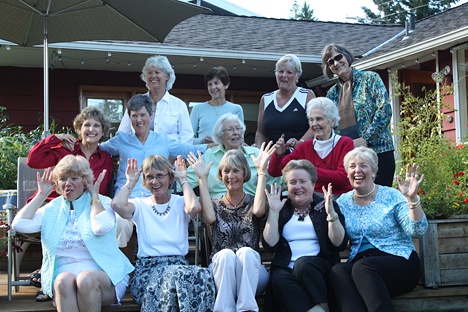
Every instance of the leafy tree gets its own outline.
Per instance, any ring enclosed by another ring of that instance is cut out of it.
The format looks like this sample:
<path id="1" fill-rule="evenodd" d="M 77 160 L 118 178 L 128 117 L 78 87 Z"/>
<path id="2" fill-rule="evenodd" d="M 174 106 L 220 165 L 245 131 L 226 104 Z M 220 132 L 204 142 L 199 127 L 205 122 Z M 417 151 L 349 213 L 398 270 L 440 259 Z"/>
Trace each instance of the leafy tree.
<path id="1" fill-rule="evenodd" d="M 460 0 L 372 0 L 377 5 L 379 12 L 376 14 L 366 7 L 362 7 L 366 15 L 366 19 L 361 19 L 360 22 L 363 22 L 369 20 L 374 24 L 404 24 L 408 14 L 414 14 L 416 21 L 445 11 L 451 7 L 451 5 L 456 3 Z"/>
<path id="2" fill-rule="evenodd" d="M 306 20 L 315 21 L 318 19 L 313 16 L 313 9 L 311 9 L 309 4 L 305 1 L 304 1 L 302 6 L 300 9 L 298 3 L 297 5 L 297 0 L 295 0 L 292 7 L 290 11 L 291 13 L 291 19 L 300 20 Z"/>

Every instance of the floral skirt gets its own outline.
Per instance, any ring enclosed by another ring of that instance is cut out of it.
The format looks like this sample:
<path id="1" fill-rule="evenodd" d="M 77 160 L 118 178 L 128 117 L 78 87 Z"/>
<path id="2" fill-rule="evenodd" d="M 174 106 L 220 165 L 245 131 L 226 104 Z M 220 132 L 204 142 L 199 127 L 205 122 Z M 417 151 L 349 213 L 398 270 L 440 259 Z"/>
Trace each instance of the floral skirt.
<path id="1" fill-rule="evenodd" d="M 141 311 L 185 312 L 192 311 L 213 311 L 215 296 L 215 286 L 213 277 L 209 269 L 190 265 L 183 256 L 162 256 L 158 257 L 149 257 L 136 260 L 136 266 L 130 289 L 132 298 L 142 306 Z"/>

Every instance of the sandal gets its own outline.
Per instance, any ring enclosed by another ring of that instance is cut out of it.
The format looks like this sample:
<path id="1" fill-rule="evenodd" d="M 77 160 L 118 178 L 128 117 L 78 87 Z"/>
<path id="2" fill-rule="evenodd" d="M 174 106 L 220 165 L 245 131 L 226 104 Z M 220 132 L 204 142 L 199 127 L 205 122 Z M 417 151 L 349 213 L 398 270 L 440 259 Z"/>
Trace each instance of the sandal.
<path id="1" fill-rule="evenodd" d="M 44 302 L 52 300 L 52 298 L 45 294 L 44 294 L 42 290 L 38 291 L 37 291 L 35 298 L 35 301 L 38 302 Z"/>
<path id="2" fill-rule="evenodd" d="M 42 286 L 41 283 L 41 276 L 40 269 L 38 269 L 34 271 L 29 275 L 30 277 L 30 285 L 40 288 Z"/>

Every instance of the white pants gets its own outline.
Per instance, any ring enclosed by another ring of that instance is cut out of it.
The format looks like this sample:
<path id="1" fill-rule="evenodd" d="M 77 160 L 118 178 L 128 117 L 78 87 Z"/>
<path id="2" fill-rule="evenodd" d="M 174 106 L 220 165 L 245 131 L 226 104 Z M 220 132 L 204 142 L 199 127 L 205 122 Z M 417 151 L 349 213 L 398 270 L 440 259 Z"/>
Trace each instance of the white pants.
<path id="1" fill-rule="evenodd" d="M 116 214 L 116 236 L 119 248 L 123 248 L 126 247 L 129 240 L 133 232 L 133 222 L 132 220 L 122 218 L 120 215 Z"/>
<path id="2" fill-rule="evenodd" d="M 214 255 L 210 267 L 212 270 L 217 290 L 217 294 L 214 309 L 214 311 L 230 312 L 233 311 L 259 311 L 255 297 L 265 291 L 269 276 L 267 271 L 261 263 L 261 259 L 259 253 L 249 247 L 243 247 L 235 253 L 229 249 L 223 249 Z"/>

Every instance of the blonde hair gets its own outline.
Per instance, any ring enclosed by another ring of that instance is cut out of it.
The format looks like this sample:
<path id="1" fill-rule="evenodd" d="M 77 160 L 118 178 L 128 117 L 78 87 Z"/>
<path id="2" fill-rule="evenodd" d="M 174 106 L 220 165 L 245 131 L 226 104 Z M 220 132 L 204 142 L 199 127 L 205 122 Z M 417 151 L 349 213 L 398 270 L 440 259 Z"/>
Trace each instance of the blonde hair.
<path id="1" fill-rule="evenodd" d="M 79 155 L 67 155 L 61 159 L 55 167 L 52 173 L 52 178 L 56 186 L 58 185 L 58 182 L 61 178 L 74 175 L 82 177 L 86 185 L 87 184 L 92 184 L 94 179 L 93 172 L 87 159 Z M 62 190 L 60 188 L 56 187 L 57 193 L 62 194 Z"/>
<path id="2" fill-rule="evenodd" d="M 222 180 L 222 171 L 226 168 L 242 168 L 244 172 L 244 183 L 250 180 L 251 176 L 251 171 L 247 160 L 242 152 L 238 150 L 230 150 L 225 153 L 220 162 L 218 166 L 217 177 L 220 180 Z"/>
<path id="3" fill-rule="evenodd" d="M 145 178 L 146 176 L 152 169 L 161 171 L 169 173 L 168 174 L 170 183 L 168 184 L 171 185 L 174 181 L 174 172 L 170 163 L 168 159 L 165 157 L 161 155 L 153 155 L 146 157 L 143 162 L 141 167 L 142 169 L 143 177 L 142 182 L 144 187 L 145 185 Z"/>

